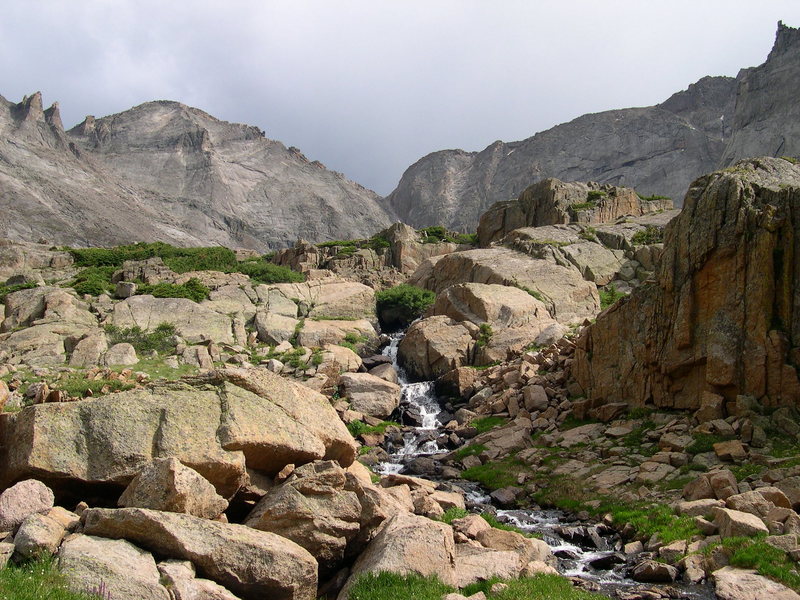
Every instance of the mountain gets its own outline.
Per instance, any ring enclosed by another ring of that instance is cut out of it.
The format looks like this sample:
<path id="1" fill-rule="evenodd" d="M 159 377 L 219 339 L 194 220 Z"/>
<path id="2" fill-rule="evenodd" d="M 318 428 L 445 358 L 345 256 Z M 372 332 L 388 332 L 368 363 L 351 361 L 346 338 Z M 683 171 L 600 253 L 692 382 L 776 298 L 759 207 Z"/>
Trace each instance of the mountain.
<path id="1" fill-rule="evenodd" d="M 757 68 L 743 70 L 735 77 L 705 77 L 658 105 L 587 114 L 518 142 L 497 141 L 481 151 L 445 150 L 427 155 L 407 169 L 395 190 L 386 198 L 402 220 L 418 227 L 439 224 L 458 230 L 474 230 L 480 214 L 495 202 L 515 198 L 531 183 L 551 176 L 565 181 L 591 181 L 633 187 L 645 195 L 667 195 L 679 204 L 692 180 L 704 173 L 751 156 L 800 154 L 800 108 L 795 99 L 800 73 L 800 35 L 797 30 L 779 23 L 775 45 L 766 62 Z"/>
<path id="2" fill-rule="evenodd" d="M 217 244 L 263 250 L 291 245 L 298 237 L 314 241 L 362 237 L 386 227 L 396 219 L 377 194 L 307 158 L 298 150 L 269 139 L 256 127 L 221 121 L 200 110 L 170 101 L 149 102 L 121 113 L 97 119 L 91 116 L 70 131 L 64 131 L 57 103 L 45 110 L 38 92 L 16 104 L 0 97 L 0 208 L 9 216 L 5 236 L 14 239 L 76 245 L 111 245 L 128 242 L 160 240 L 181 245 Z"/>

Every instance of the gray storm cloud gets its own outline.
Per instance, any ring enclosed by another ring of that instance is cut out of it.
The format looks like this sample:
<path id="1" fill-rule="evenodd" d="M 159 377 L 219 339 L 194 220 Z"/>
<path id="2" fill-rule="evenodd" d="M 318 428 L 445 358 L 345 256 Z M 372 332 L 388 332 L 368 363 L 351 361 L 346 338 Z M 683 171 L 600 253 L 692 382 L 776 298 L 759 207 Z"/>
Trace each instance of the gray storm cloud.
<path id="1" fill-rule="evenodd" d="M 107 115 L 149 100 L 170 98 L 202 109 L 219 118 L 256 125 L 272 138 L 300 148 L 308 156 L 383 194 L 390 192 L 405 168 L 423 155 L 445 147 L 478 150 L 497 139 L 518 140 L 588 112 L 658 103 L 705 75 L 735 75 L 739 68 L 761 64 L 771 47 L 778 19 L 800 26 L 800 4 L 793 0 L 764 3 L 724 0 L 660 3 L 636 1 L 415 1 L 219 2 L 89 1 L 9 2 L 0 19 L 0 94 L 13 101 L 40 89 L 48 102 L 59 101 L 65 125 L 72 126 L 88 114 Z"/>

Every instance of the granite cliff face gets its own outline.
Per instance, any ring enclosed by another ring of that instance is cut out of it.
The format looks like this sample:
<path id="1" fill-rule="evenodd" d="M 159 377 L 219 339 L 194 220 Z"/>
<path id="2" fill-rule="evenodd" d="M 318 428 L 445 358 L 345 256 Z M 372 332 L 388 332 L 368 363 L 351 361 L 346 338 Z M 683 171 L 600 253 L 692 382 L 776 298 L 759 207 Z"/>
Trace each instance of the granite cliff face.
<path id="1" fill-rule="evenodd" d="M 531 183 L 551 176 L 566 181 L 590 181 L 632 187 L 644 195 L 665 195 L 679 203 L 691 181 L 702 174 L 751 156 L 797 154 L 798 109 L 794 99 L 799 68 L 800 36 L 796 30 L 779 24 L 776 43 L 766 62 L 760 67 L 744 70 L 736 77 L 705 77 L 657 106 L 625 109 L 585 115 L 518 142 L 495 142 L 480 152 L 446 150 L 430 154 L 409 167 L 388 199 L 402 220 L 416 226 L 441 224 L 454 229 L 473 230 L 481 213 L 494 203 L 517 197 Z"/>
<path id="2" fill-rule="evenodd" d="M 800 198 L 800 167 L 785 159 L 764 158 L 748 160 L 695 180 L 687 195 L 683 211 L 667 226 L 664 249 L 655 281 L 636 289 L 631 296 L 603 312 L 578 341 L 573 370 L 590 403 L 623 402 L 636 406 L 654 403 L 658 407 L 693 409 L 735 401 L 740 394 L 752 397 L 764 406 L 795 405 L 800 394 L 797 367 L 800 356 L 800 261 L 800 236 L 798 231 Z"/>
<path id="3" fill-rule="evenodd" d="M 261 250 L 288 246 L 299 237 L 315 241 L 362 237 L 389 225 L 395 219 L 373 192 L 304 157 L 299 151 L 267 138 L 255 127 L 221 121 L 199 110 L 178 103 L 162 101 L 143 104 L 122 113 L 98 119 L 92 117 L 65 133 L 56 104 L 44 111 L 38 92 L 16 105 L 0 97 L 0 184 L 5 192 L 0 197 L 0 207 L 11 216 L 6 235 L 14 239 L 34 241 L 40 237 L 54 243 L 81 245 L 109 245 L 127 242 L 161 240 L 182 245 L 217 244 Z"/>

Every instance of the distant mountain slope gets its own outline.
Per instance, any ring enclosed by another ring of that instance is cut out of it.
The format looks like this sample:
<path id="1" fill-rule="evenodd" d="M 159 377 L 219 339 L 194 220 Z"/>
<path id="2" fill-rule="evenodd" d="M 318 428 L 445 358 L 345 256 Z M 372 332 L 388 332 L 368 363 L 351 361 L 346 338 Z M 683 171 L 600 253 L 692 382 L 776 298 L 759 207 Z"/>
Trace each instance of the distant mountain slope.
<path id="1" fill-rule="evenodd" d="M 18 239 L 82 245 L 113 244 L 143 240 L 161 240 L 182 245 L 220 244 L 262 250 L 290 245 L 299 237 L 314 241 L 368 236 L 391 223 L 395 217 L 378 195 L 315 162 L 309 162 L 299 151 L 267 138 L 257 128 L 221 121 L 203 112 L 175 102 L 151 102 L 99 120 L 92 117 L 65 133 L 56 106 L 43 111 L 41 95 L 36 93 L 17 105 L 0 97 L 0 209 L 10 216 L 5 236 Z"/>
<path id="2" fill-rule="evenodd" d="M 473 230 L 481 213 L 495 202 L 517 197 L 529 184 L 549 176 L 566 181 L 587 180 L 633 187 L 642 193 L 667 195 L 680 204 L 690 182 L 700 175 L 745 157 L 761 155 L 798 154 L 799 107 L 796 101 L 800 76 L 800 37 L 797 30 L 779 23 L 775 46 L 763 66 L 741 71 L 737 77 L 705 77 L 657 106 L 625 109 L 585 115 L 519 142 L 496 142 L 479 152 L 448 150 L 432 153 L 409 167 L 388 199 L 402 220 L 416 226 L 442 224 L 454 229 Z"/>

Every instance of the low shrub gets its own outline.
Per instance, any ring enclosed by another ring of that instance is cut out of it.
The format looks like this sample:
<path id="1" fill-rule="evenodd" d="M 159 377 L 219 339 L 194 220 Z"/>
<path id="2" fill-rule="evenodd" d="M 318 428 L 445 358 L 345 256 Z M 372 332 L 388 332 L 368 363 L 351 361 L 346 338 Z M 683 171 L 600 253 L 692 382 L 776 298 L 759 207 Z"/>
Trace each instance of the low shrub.
<path id="1" fill-rule="evenodd" d="M 114 287 L 111 282 L 111 278 L 116 268 L 112 266 L 91 266 L 81 270 L 69 285 L 80 295 L 88 294 L 94 296 L 113 292 Z"/>
<path id="2" fill-rule="evenodd" d="M 480 349 L 488 345 L 491 341 L 493 333 L 492 326 L 488 323 L 481 323 L 479 327 L 479 335 L 476 344 Z"/>
<path id="3" fill-rule="evenodd" d="M 663 229 L 653 225 L 646 225 L 645 229 L 638 231 L 632 236 L 631 241 L 634 245 L 646 245 L 655 244 L 663 242 L 664 233 Z"/>
<path id="4" fill-rule="evenodd" d="M 25 289 L 29 289 L 37 287 L 37 284 L 33 283 L 25 283 L 13 285 L 7 285 L 3 283 L 0 283 L 0 304 L 4 304 L 7 295 Z"/>
<path id="5" fill-rule="evenodd" d="M 473 427 L 480 433 L 483 433 L 506 423 L 506 418 L 495 416 L 487 416 L 475 419 L 469 424 Z"/>
<path id="6" fill-rule="evenodd" d="M 377 311 L 382 327 L 386 330 L 395 330 L 406 326 L 419 317 L 435 302 L 436 295 L 431 291 L 407 284 L 401 284 L 394 287 L 375 293 Z"/>
<path id="7" fill-rule="evenodd" d="M 130 328 L 120 328 L 114 325 L 105 325 L 105 331 L 111 345 L 119 343 L 128 343 L 132 345 L 138 354 L 148 354 L 155 351 L 161 354 L 170 354 L 176 349 L 174 338 L 176 331 L 175 325 L 169 323 L 161 323 L 152 332 L 146 332 L 136 325 Z"/>
<path id="8" fill-rule="evenodd" d="M 447 524 L 451 524 L 454 520 L 466 517 L 469 513 L 467 510 L 454 506 L 447 509 L 444 514 L 439 517 L 439 520 Z"/>
<path id="9" fill-rule="evenodd" d="M 362 421 L 353 421 L 347 424 L 347 428 L 353 437 L 363 434 L 384 434 L 388 427 L 397 427 L 401 429 L 402 425 L 396 422 L 390 421 L 383 421 L 377 425 L 371 426 Z"/>
<path id="10" fill-rule="evenodd" d="M 626 296 L 627 295 L 617 290 L 615 284 L 609 284 L 603 289 L 598 291 L 600 298 L 601 309 L 604 310 L 617 302 L 617 301 Z"/>
<path id="11" fill-rule="evenodd" d="M 193 277 L 183 284 L 175 284 L 162 282 L 152 285 L 139 283 L 137 286 L 137 294 L 149 294 L 155 297 L 162 298 L 187 298 L 195 302 L 199 302 L 210 297 L 210 289 L 206 286 L 198 279 Z"/>

